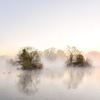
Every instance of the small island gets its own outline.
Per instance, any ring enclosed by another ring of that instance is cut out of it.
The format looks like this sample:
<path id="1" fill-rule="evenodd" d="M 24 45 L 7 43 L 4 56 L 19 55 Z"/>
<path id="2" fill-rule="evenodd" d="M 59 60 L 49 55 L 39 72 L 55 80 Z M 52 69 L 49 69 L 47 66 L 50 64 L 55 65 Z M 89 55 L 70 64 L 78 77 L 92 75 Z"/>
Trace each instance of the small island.
<path id="1" fill-rule="evenodd" d="M 26 47 L 22 49 L 21 49 L 18 54 L 17 56 L 18 58 L 17 63 L 21 65 L 21 69 L 27 70 L 34 69 L 42 69 L 43 67 L 43 66 L 40 60 L 40 53 L 37 49 L 33 49 L 30 47 Z"/>
<path id="2" fill-rule="evenodd" d="M 67 66 L 76 66 L 80 67 L 91 66 L 91 64 L 90 59 L 86 58 L 88 59 L 85 59 L 81 51 L 80 51 L 75 47 L 68 47 L 67 50 L 67 61 L 66 59 Z"/>

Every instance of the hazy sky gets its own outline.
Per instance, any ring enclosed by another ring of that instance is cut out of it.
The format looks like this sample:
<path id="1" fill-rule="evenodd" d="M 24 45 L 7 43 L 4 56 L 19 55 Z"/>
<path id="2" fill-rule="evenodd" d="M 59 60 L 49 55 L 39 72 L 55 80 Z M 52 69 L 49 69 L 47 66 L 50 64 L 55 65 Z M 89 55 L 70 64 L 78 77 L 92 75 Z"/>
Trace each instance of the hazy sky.
<path id="1" fill-rule="evenodd" d="M 30 46 L 35 47 L 41 50 L 51 47 L 61 48 L 62 49 L 66 47 L 68 45 L 75 46 L 79 49 L 85 51 L 95 50 L 100 51 L 100 36 L 99 38 L 100 30 L 100 0 L 0 0 L 0 55 L 13 54 L 14 54 L 22 47 L 26 46 Z"/>

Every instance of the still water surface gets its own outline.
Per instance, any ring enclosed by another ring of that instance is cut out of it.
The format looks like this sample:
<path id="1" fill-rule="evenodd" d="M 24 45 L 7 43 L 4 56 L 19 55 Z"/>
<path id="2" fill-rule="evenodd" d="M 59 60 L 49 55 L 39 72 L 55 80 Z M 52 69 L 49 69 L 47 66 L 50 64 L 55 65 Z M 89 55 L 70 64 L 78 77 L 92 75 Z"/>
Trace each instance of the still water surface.
<path id="1" fill-rule="evenodd" d="M 63 65 L 61 68 L 55 69 L 46 66 L 44 69 L 35 71 L 25 71 L 17 70 L 16 67 L 7 64 L 5 60 L 0 60 L 0 100 L 100 100 L 100 68 L 99 66 L 95 67 L 79 68 L 67 67 L 66 69 Z"/>

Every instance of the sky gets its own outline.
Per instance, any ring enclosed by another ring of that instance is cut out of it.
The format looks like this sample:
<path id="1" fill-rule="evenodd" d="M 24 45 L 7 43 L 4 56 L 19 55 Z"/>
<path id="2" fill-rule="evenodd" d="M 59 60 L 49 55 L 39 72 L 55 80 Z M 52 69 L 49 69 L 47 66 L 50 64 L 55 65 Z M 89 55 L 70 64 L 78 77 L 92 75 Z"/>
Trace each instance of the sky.
<path id="1" fill-rule="evenodd" d="M 22 47 L 29 46 L 34 47 L 40 50 L 43 50 L 48 48 L 53 47 L 61 49 L 66 49 L 67 45 L 76 47 L 80 50 L 84 52 L 93 51 L 100 51 L 100 42 L 99 38 L 100 30 L 100 0 L 0 0 L 0 55 L 13 55 L 17 53 Z"/>

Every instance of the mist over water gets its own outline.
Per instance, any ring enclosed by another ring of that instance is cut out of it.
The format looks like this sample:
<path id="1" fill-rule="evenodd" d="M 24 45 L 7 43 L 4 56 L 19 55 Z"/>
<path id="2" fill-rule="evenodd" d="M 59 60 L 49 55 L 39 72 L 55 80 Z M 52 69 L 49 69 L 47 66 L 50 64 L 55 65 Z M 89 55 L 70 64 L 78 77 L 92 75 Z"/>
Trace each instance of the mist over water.
<path id="1" fill-rule="evenodd" d="M 81 100 L 99 100 L 100 98 L 99 93 L 100 95 L 100 67 L 100 63 L 96 64 L 98 65 L 94 64 L 99 60 L 97 59 L 96 59 L 93 61 L 92 61 L 94 65 L 91 67 L 72 67 L 66 66 L 64 57 L 57 57 L 52 59 L 48 59 L 44 56 L 42 54 L 41 58 L 41 62 L 42 62 L 44 66 L 43 69 L 39 70 L 26 71 L 24 70 L 16 69 L 21 66 L 18 65 L 14 66 L 9 63 L 8 62 L 9 59 L 11 59 L 11 57 L 0 57 L 0 99 L 3 100 L 30 100 L 34 99 L 35 100 L 62 100 Z"/>
<path id="2" fill-rule="evenodd" d="M 65 66 L 65 61 L 63 57 L 62 59 L 59 57 L 48 59 L 44 56 L 41 56 L 41 61 L 43 64 L 44 68 L 49 69 L 56 69 L 63 68 L 64 64 Z"/>

